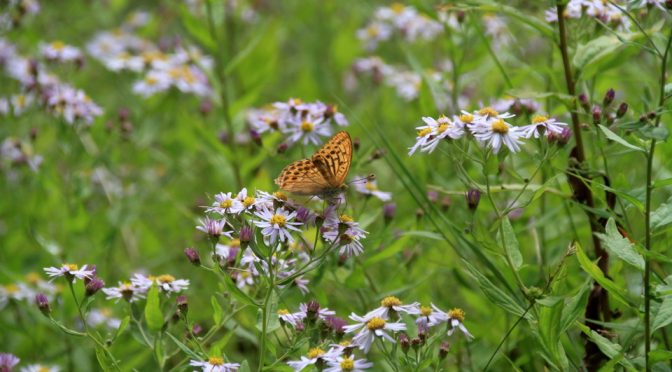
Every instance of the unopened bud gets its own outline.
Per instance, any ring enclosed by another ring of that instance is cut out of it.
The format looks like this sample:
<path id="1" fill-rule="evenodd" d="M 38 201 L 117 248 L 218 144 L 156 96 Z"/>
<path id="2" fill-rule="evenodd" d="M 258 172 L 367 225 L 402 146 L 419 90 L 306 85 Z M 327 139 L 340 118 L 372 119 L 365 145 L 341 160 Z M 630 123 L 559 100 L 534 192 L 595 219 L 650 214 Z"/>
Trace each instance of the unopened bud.
<path id="1" fill-rule="evenodd" d="M 224 131 L 222 131 L 218 134 L 218 138 L 221 144 L 228 144 L 230 140 L 231 137 L 229 136 L 228 132 Z"/>
<path id="2" fill-rule="evenodd" d="M 421 208 L 417 208 L 416 211 L 416 219 L 420 220 L 424 215 L 425 214 L 423 209 Z"/>
<path id="3" fill-rule="evenodd" d="M 471 189 L 466 192 L 465 196 L 469 210 L 475 211 L 477 208 L 480 201 L 481 196 L 481 192 L 479 190 L 475 189 Z"/>
<path id="4" fill-rule="evenodd" d="M 101 289 L 105 286 L 105 284 L 103 280 L 97 277 L 92 279 L 85 286 L 85 293 L 87 297 L 93 296 L 95 294 Z"/>
<path id="5" fill-rule="evenodd" d="M 422 344 L 422 340 L 418 337 L 416 337 L 411 340 L 411 345 L 413 349 L 417 352 L 417 351 L 420 347 Z"/>
<path id="6" fill-rule="evenodd" d="M 437 191 L 433 190 L 428 190 L 427 193 L 427 197 L 430 202 L 435 203 L 437 202 L 439 198 L 439 194 Z"/>
<path id="7" fill-rule="evenodd" d="M 665 3 L 665 5 L 668 10 L 672 10 L 672 0 L 667 0 Z"/>
<path id="8" fill-rule="evenodd" d="M 188 300 L 187 296 L 183 295 L 179 295 L 176 299 L 176 303 L 178 312 L 178 315 L 182 316 L 186 316 L 188 312 Z"/>
<path id="9" fill-rule="evenodd" d="M 605 94 L 604 98 L 603 99 L 603 105 L 605 108 L 609 107 L 614 100 L 615 96 L 615 92 L 614 89 L 609 89 Z"/>
<path id="10" fill-rule="evenodd" d="M 320 303 L 314 300 L 312 300 L 307 303 L 306 308 L 306 319 L 310 322 L 314 322 L 317 318 L 319 313 L 320 307 Z"/>
<path id="11" fill-rule="evenodd" d="M 35 302 L 39 309 L 45 316 L 49 315 L 51 311 L 48 298 L 44 294 L 40 293 L 35 296 Z"/>
<path id="12" fill-rule="evenodd" d="M 586 94 L 584 93 L 583 93 L 579 95 L 579 102 L 581 106 L 586 112 L 590 112 L 590 103 Z"/>
<path id="13" fill-rule="evenodd" d="M 592 113 L 593 123 L 597 125 L 598 124 L 600 124 L 602 115 L 602 111 L 600 106 L 596 105 L 593 108 Z"/>
<path id="14" fill-rule="evenodd" d="M 118 116 L 118 120 L 121 122 L 127 121 L 129 119 L 130 113 L 129 109 L 127 107 L 123 107 L 119 109 L 117 114 Z"/>
<path id="15" fill-rule="evenodd" d="M 196 266 L 200 266 L 201 261 L 198 253 L 195 249 L 191 248 L 185 248 L 184 252 L 186 256 L 191 263 Z"/>
<path id="16" fill-rule="evenodd" d="M 449 209 L 451 207 L 452 203 L 452 198 L 448 195 L 446 195 L 442 198 L 441 203 L 441 207 L 444 211 Z"/>
<path id="17" fill-rule="evenodd" d="M 626 102 L 622 102 L 619 106 L 617 110 L 616 115 L 618 118 L 622 118 L 627 112 L 628 108 L 628 104 Z"/>
<path id="18" fill-rule="evenodd" d="M 439 348 L 439 359 L 442 360 L 446 358 L 450 350 L 450 345 L 448 342 L 444 341 L 445 342 L 442 342 Z"/>
<path id="19" fill-rule="evenodd" d="M 609 125 L 613 124 L 615 122 L 616 116 L 612 113 L 607 113 L 605 114 L 606 118 L 606 123 Z"/>
<path id="20" fill-rule="evenodd" d="M 199 107 L 199 111 L 203 117 L 208 116 L 208 114 L 212 111 L 213 105 L 211 100 L 207 99 L 205 99 L 200 103 Z"/>
<path id="21" fill-rule="evenodd" d="M 256 145 L 261 146 L 262 146 L 262 141 L 260 133 L 255 130 L 250 130 L 250 137 Z"/>
<path id="22" fill-rule="evenodd" d="M 402 332 L 402 333 L 399 334 L 399 343 L 403 352 L 406 353 L 407 353 L 410 347 L 410 340 L 407 335 L 407 334 Z"/>
<path id="23" fill-rule="evenodd" d="M 276 150 L 278 154 L 282 154 L 286 152 L 288 148 L 288 144 L 284 142 L 278 145 Z"/>
<path id="24" fill-rule="evenodd" d="M 397 207 L 395 203 L 386 203 L 383 207 L 383 212 L 384 220 L 387 224 L 388 223 L 395 217 Z"/>

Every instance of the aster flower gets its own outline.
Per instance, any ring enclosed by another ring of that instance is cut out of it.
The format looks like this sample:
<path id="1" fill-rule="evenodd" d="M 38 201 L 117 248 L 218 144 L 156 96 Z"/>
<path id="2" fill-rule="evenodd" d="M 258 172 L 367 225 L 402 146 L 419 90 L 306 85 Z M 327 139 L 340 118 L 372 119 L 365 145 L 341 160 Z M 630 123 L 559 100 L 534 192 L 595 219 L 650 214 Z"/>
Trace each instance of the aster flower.
<path id="1" fill-rule="evenodd" d="M 256 209 L 259 203 L 254 195 L 248 193 L 247 188 L 244 188 L 237 194 L 235 199 L 239 201 L 241 205 L 239 213 L 245 211 L 252 211 Z"/>
<path id="2" fill-rule="evenodd" d="M 64 264 L 59 267 L 52 267 L 44 268 L 44 270 L 47 274 L 53 280 L 58 277 L 64 276 L 66 279 L 70 280 L 74 283 L 76 279 L 84 280 L 85 279 L 92 279 L 95 275 L 95 271 L 90 269 L 85 264 L 80 270 L 76 264 Z"/>
<path id="3" fill-rule="evenodd" d="M 39 364 L 31 364 L 20 369 L 20 372 L 58 372 L 61 370 L 60 367 L 56 366 L 47 366 Z"/>
<path id="4" fill-rule="evenodd" d="M 338 216 L 335 206 L 329 206 L 325 212 L 325 219 L 322 226 L 322 236 L 324 240 L 331 243 L 335 246 L 340 247 L 339 254 L 349 257 L 358 255 L 363 252 L 363 246 L 360 240 L 366 237 L 367 232 L 360 227 L 358 223 L 354 221 L 351 217 L 345 214 Z"/>
<path id="5" fill-rule="evenodd" d="M 291 242 L 294 240 L 291 234 L 292 231 L 301 231 L 296 227 L 301 225 L 301 223 L 292 221 L 296 216 L 296 212 L 289 212 L 283 208 L 278 208 L 274 211 L 267 209 L 263 209 L 259 211 L 255 212 L 255 216 L 261 219 L 261 221 L 255 219 L 254 224 L 262 229 L 262 234 L 265 240 L 272 244 L 273 244 L 278 240 L 281 242 Z"/>
<path id="6" fill-rule="evenodd" d="M 364 353 L 368 353 L 375 337 L 379 337 L 390 342 L 395 343 L 394 338 L 389 335 L 387 331 L 395 332 L 407 329 L 404 323 L 400 323 L 388 322 L 384 319 L 378 316 L 368 317 L 362 317 L 353 313 L 348 317 L 353 321 L 357 322 L 357 324 L 345 326 L 344 328 L 346 333 L 351 333 L 358 332 L 354 337 L 352 341 L 353 344 L 358 346 Z"/>
<path id="7" fill-rule="evenodd" d="M 114 330 L 118 329 L 121 323 L 120 319 L 113 317 L 112 311 L 108 308 L 102 308 L 98 309 L 93 309 L 87 313 L 86 318 L 87 323 L 89 326 L 96 327 L 103 324 L 110 329 Z"/>
<path id="8" fill-rule="evenodd" d="M 359 359 L 355 360 L 353 356 L 339 356 L 339 357 L 332 359 L 327 360 L 328 367 L 323 372 L 360 372 L 372 367 L 373 367 L 373 363 L 369 362 L 364 359 Z"/>
<path id="9" fill-rule="evenodd" d="M 313 348 L 308 351 L 307 356 L 301 356 L 301 359 L 298 361 L 290 361 L 286 363 L 291 367 L 297 372 L 301 371 L 310 365 L 314 365 L 319 362 L 338 357 L 341 354 L 334 351 L 336 350 L 331 349 L 325 352 L 325 351 L 319 348 Z"/>
<path id="10" fill-rule="evenodd" d="M 217 243 L 215 247 L 215 255 L 217 255 L 221 261 L 230 263 L 235 262 L 238 253 L 240 249 L 240 244 L 241 244 L 239 239 L 233 239 L 227 244 Z"/>
<path id="11" fill-rule="evenodd" d="M 40 47 L 41 53 L 46 59 L 53 60 L 61 62 L 67 62 L 79 60 L 82 60 L 83 57 L 81 52 L 78 48 L 68 45 L 67 45 L 60 41 L 55 41 L 49 44 L 43 43 Z"/>
<path id="12" fill-rule="evenodd" d="M 142 80 L 137 81 L 133 84 L 132 91 L 137 94 L 145 98 L 152 96 L 157 93 L 167 91 L 171 85 L 171 80 L 169 75 L 163 71 L 156 70 L 152 70 L 145 75 Z"/>
<path id="13" fill-rule="evenodd" d="M 129 302 L 134 302 L 145 298 L 146 293 L 149 287 L 140 287 L 129 282 L 119 282 L 117 287 L 111 287 L 103 288 L 102 290 L 106 295 L 106 299 L 116 299 L 116 303 L 122 298 Z"/>
<path id="14" fill-rule="evenodd" d="M 280 320 L 285 323 L 290 324 L 292 327 L 296 328 L 298 324 L 302 323 L 303 318 L 305 318 L 305 314 L 299 313 L 291 313 L 286 309 L 281 309 L 277 311 L 277 314 Z"/>
<path id="15" fill-rule="evenodd" d="M 36 292 L 24 283 L 18 282 L 5 285 L 0 285 L 0 309 L 5 307 L 9 300 L 14 300 L 19 301 L 29 299 L 35 296 Z"/>
<path id="16" fill-rule="evenodd" d="M 195 360 L 191 360 L 189 365 L 195 367 L 200 367 L 202 372 L 235 372 L 239 370 L 240 364 L 236 363 L 225 363 L 223 358 L 217 357 L 210 357 L 207 361 Z"/>
<path id="17" fill-rule="evenodd" d="M 520 129 L 511 125 L 500 118 L 498 119 L 493 118 L 486 121 L 481 121 L 471 127 L 474 136 L 480 143 L 486 143 L 492 150 L 496 155 L 504 144 L 511 152 L 516 152 L 520 151 L 519 144 L 523 143 L 519 139 L 521 136 Z"/>
<path id="18" fill-rule="evenodd" d="M 392 193 L 388 192 L 379 191 L 376 180 L 369 180 L 363 176 L 363 182 L 355 182 L 354 187 L 356 191 L 365 195 L 371 195 L 383 201 L 387 201 L 391 200 Z"/>
<path id="19" fill-rule="evenodd" d="M 300 142 L 306 145 L 310 143 L 314 145 L 319 145 L 323 142 L 322 137 L 330 137 L 332 133 L 331 127 L 325 122 L 323 117 L 318 117 L 308 114 L 306 115 L 294 115 L 287 121 L 287 125 L 285 132 L 288 136 L 287 142 L 290 144 Z"/>
<path id="20" fill-rule="evenodd" d="M 521 128 L 522 135 L 526 138 L 534 137 L 538 138 L 542 135 L 550 136 L 551 135 L 558 135 L 562 134 L 567 125 L 566 123 L 558 122 L 555 118 L 551 118 L 544 116 L 537 115 L 532 118 L 532 124 L 525 126 Z"/>
<path id="21" fill-rule="evenodd" d="M 371 311 L 364 316 L 364 318 L 379 317 L 386 319 L 390 319 L 390 316 L 394 314 L 404 313 L 414 315 L 420 314 L 420 307 L 418 302 L 406 305 L 402 305 L 402 303 L 400 299 L 394 296 L 389 296 L 381 300 L 381 306 Z"/>
<path id="22" fill-rule="evenodd" d="M 245 208 L 242 202 L 239 198 L 232 196 L 231 192 L 227 193 L 219 193 L 215 195 L 215 200 L 210 208 L 206 209 L 206 212 L 214 212 L 218 213 L 222 215 L 229 214 L 237 214 L 244 210 Z"/>
<path id="23" fill-rule="evenodd" d="M 285 121 L 281 118 L 279 113 L 275 110 L 254 109 L 256 110 L 250 110 L 247 114 L 247 121 L 252 129 L 260 134 L 285 129 Z"/>
<path id="24" fill-rule="evenodd" d="M 465 316 L 465 312 L 461 309 L 457 308 L 454 308 L 447 313 L 448 318 L 447 320 L 449 324 L 450 328 L 448 331 L 448 336 L 452 335 L 457 328 L 469 339 L 473 339 L 475 337 L 470 334 L 466 327 L 463 324 Z"/>
<path id="25" fill-rule="evenodd" d="M 419 331 L 427 332 L 429 328 L 440 324 L 444 322 L 448 321 L 449 318 L 447 314 L 438 308 L 433 304 L 431 304 L 431 307 L 425 306 L 420 306 L 420 313 L 416 321 Z"/>
<path id="26" fill-rule="evenodd" d="M 213 237 L 225 236 L 232 239 L 231 231 L 223 231 L 227 224 L 226 220 L 222 219 L 218 220 L 214 220 L 207 217 L 201 220 L 199 226 L 196 226 L 196 229 L 205 233 Z"/>
<path id="27" fill-rule="evenodd" d="M 14 355 L 9 353 L 0 353 L 0 370 L 3 371 L 11 371 L 13 367 L 17 365 L 19 363 L 20 359 Z"/>

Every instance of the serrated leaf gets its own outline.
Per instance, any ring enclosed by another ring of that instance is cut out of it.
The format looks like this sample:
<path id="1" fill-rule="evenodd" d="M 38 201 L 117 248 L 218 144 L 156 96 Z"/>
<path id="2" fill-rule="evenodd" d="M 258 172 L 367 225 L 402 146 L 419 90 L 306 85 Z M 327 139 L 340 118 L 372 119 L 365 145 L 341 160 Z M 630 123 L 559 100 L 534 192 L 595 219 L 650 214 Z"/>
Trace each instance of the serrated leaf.
<path id="1" fill-rule="evenodd" d="M 161 311 L 158 287 L 156 285 L 152 285 L 149 290 L 147 294 L 147 299 L 144 311 L 145 320 L 150 330 L 156 331 L 160 330 L 163 325 L 164 321 L 163 315 Z"/>
<path id="2" fill-rule="evenodd" d="M 628 142 L 624 139 L 618 135 L 602 125 L 598 125 L 607 138 L 624 146 L 628 148 L 632 149 L 636 151 L 645 152 L 645 150 Z"/>
<path id="3" fill-rule="evenodd" d="M 502 220 L 501 227 L 499 228 L 503 229 L 504 240 L 503 244 L 505 248 L 506 253 L 509 258 L 514 269 L 518 271 L 522 265 L 523 259 L 520 251 L 520 247 L 514 231 L 508 217 L 504 217 Z M 500 240 L 500 244 L 502 244 L 501 239 L 497 239 Z M 499 233 L 497 237 L 500 237 Z"/>
<path id="4" fill-rule="evenodd" d="M 215 325 L 219 325 L 221 323 L 223 316 L 223 310 L 216 297 L 214 296 L 215 295 L 211 296 L 211 303 L 213 310 L 213 320 L 215 324 Z"/>
<path id="5" fill-rule="evenodd" d="M 672 198 L 666 202 L 660 205 L 655 211 L 651 213 L 651 227 L 654 231 L 659 229 L 671 223 L 672 223 Z"/>
<path id="6" fill-rule="evenodd" d="M 658 329 L 662 328 L 672 323 L 672 296 L 666 296 L 663 301 L 659 307 L 658 311 L 655 315 L 652 324 L 652 333 Z"/>
<path id="7" fill-rule="evenodd" d="M 620 234 L 613 218 L 610 218 L 607 223 L 605 230 L 606 234 L 596 233 L 608 251 L 622 260 L 642 271 L 644 270 L 645 262 L 644 258 L 635 250 L 634 245 Z"/>
<path id="8" fill-rule="evenodd" d="M 530 313 L 525 313 L 525 310 L 519 303 L 494 285 L 489 279 L 482 274 L 474 267 L 466 261 L 462 260 L 463 264 L 477 281 L 481 289 L 488 299 L 495 304 L 514 315 L 518 316 L 522 316 L 525 314 L 525 318 L 529 319 L 533 318 Z"/>
<path id="9" fill-rule="evenodd" d="M 575 242 L 576 251 L 576 255 L 580 265 L 587 274 L 597 282 L 605 289 L 616 299 L 625 304 L 631 307 L 634 307 L 627 297 L 627 292 L 605 276 L 598 266 L 589 259 L 579 244 Z"/>

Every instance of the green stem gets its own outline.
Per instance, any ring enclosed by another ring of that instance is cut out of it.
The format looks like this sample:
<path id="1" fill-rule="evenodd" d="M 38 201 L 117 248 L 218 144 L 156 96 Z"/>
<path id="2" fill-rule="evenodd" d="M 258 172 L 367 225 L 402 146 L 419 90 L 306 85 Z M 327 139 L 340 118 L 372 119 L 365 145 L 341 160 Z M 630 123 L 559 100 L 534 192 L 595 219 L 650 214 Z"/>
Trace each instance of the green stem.
<path id="1" fill-rule="evenodd" d="M 259 359 L 258 371 L 261 372 L 264 366 L 265 353 L 267 332 L 268 314 L 268 305 L 271 296 L 274 289 L 274 284 L 272 272 L 273 271 L 269 270 L 269 289 L 264 299 L 262 310 L 262 330 L 260 342 Z M 269 268 L 271 267 L 269 264 Z"/>

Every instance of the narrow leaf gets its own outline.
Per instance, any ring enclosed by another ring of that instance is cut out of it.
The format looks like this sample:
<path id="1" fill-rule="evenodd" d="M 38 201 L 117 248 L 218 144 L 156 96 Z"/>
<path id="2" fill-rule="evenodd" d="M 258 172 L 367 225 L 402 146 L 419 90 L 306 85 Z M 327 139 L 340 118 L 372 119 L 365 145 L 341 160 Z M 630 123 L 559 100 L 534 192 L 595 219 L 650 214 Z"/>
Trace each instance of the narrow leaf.
<path id="1" fill-rule="evenodd" d="M 632 149 L 636 151 L 645 152 L 645 150 L 628 142 L 624 139 L 613 132 L 607 128 L 601 125 L 599 125 L 599 129 L 600 128 L 607 138 L 624 146 L 628 148 Z"/>
<path id="2" fill-rule="evenodd" d="M 494 285 L 491 281 L 465 260 L 461 261 L 480 285 L 479 286 L 488 299 L 495 304 L 514 315 L 518 316 L 522 316 L 525 312 L 524 308 L 515 300 Z M 524 316 L 529 319 L 531 318 L 530 312 Z"/>
<path id="3" fill-rule="evenodd" d="M 148 291 L 146 305 L 144 311 L 145 319 L 148 326 L 150 330 L 156 331 L 160 330 L 163 325 L 164 321 L 160 306 L 160 302 L 158 289 L 156 285 L 152 285 Z"/>
<path id="4" fill-rule="evenodd" d="M 120 323 L 120 324 L 111 341 L 112 342 L 114 342 L 125 330 L 126 329 L 130 322 L 130 316 L 125 316 L 127 317 L 124 317 Z"/>
<path id="5" fill-rule="evenodd" d="M 598 266 L 589 259 L 579 244 L 575 242 L 576 251 L 576 255 L 580 265 L 586 273 L 596 281 L 614 297 L 623 303 L 631 307 L 634 307 L 627 298 L 627 294 L 624 289 L 621 288 L 605 276 Z"/>
<path id="6" fill-rule="evenodd" d="M 166 332 L 166 335 L 168 335 L 176 345 L 176 346 L 193 359 L 199 360 L 202 358 L 197 354 L 195 353 L 188 347 L 169 332 Z"/>
<path id="7" fill-rule="evenodd" d="M 216 325 L 218 325 L 221 323 L 223 316 L 223 310 L 216 297 L 214 295 L 212 296 L 211 297 L 211 302 L 213 310 L 213 320 Z"/>
<path id="8" fill-rule="evenodd" d="M 561 321 L 561 332 L 566 331 L 581 315 L 585 310 L 586 305 L 588 298 L 587 293 L 592 281 L 587 280 L 583 285 L 576 295 L 570 298 L 568 302 L 564 305 Z"/>
<path id="9" fill-rule="evenodd" d="M 635 369 L 632 363 L 623 357 L 622 346 L 616 343 L 615 343 L 591 329 L 583 324 L 576 322 L 577 326 L 581 329 L 583 333 L 587 335 L 598 347 L 603 353 L 611 359 L 622 357 L 618 363 L 631 370 Z"/>
<path id="10" fill-rule="evenodd" d="M 671 223 L 672 223 L 672 198 L 666 202 L 660 205 L 651 215 L 651 226 L 654 231 L 659 229 Z"/>
<path id="11" fill-rule="evenodd" d="M 503 244 L 507 255 L 511 261 L 511 263 L 516 271 L 518 271 L 522 265 L 523 259 L 520 251 L 520 247 L 514 231 L 508 217 L 506 217 L 502 220 L 501 227 L 499 227 L 503 229 L 504 240 Z"/>
<path id="12" fill-rule="evenodd" d="M 652 332 L 664 327 L 672 323 L 672 296 L 666 296 L 663 301 L 654 317 L 652 325 Z"/>
<path id="13" fill-rule="evenodd" d="M 606 234 L 596 233 L 609 252 L 629 264 L 642 271 L 644 270 L 645 262 L 644 258 L 635 250 L 634 245 L 627 239 L 622 236 L 619 231 L 613 218 L 610 218 L 607 223 L 605 230 Z"/>

